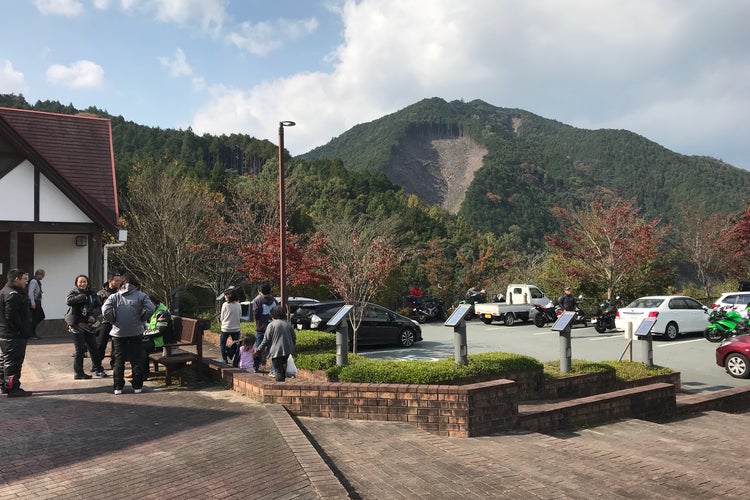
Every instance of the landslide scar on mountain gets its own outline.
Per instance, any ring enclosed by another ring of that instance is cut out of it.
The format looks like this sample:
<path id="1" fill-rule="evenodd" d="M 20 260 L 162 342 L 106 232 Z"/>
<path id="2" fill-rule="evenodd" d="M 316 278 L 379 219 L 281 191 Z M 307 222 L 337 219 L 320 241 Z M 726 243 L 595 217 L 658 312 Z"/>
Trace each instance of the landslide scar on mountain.
<path id="1" fill-rule="evenodd" d="M 467 188 L 473 179 L 475 173 L 482 165 L 483 158 L 488 152 L 485 147 L 464 136 L 435 136 L 427 137 L 421 136 L 402 141 L 402 147 L 386 167 L 385 173 L 392 182 L 403 187 L 406 192 L 416 195 L 428 205 L 437 204 L 454 214 L 458 212 Z"/>

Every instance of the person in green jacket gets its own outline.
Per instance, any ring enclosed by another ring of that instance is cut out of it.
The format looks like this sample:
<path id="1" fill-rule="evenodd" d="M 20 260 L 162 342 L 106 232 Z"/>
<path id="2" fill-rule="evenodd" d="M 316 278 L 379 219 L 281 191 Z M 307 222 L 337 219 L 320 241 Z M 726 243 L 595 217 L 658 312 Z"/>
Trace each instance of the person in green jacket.
<path id="1" fill-rule="evenodd" d="M 173 324 L 171 315 L 166 305 L 157 296 L 151 295 L 149 297 L 151 301 L 155 306 L 154 312 L 150 318 L 148 328 L 144 333 L 143 341 L 144 343 L 144 350 L 148 353 L 156 352 L 161 349 L 164 345 L 172 342 Z M 144 377 L 148 375 L 149 371 L 149 358 L 146 357 L 144 370 L 143 368 Z"/>

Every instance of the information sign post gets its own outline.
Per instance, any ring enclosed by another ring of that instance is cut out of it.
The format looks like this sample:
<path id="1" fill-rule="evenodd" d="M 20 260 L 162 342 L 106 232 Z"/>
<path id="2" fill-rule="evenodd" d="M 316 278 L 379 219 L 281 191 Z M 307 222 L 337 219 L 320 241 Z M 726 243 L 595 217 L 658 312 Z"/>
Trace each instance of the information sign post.
<path id="1" fill-rule="evenodd" d="M 572 353 L 571 342 L 571 332 L 572 322 L 576 312 L 574 311 L 564 311 L 553 326 L 551 330 L 559 332 L 560 340 L 559 344 L 560 348 L 560 373 L 568 373 L 571 368 Z"/>
<path id="2" fill-rule="evenodd" d="M 349 327 L 348 315 L 354 305 L 343 305 L 328 322 L 328 325 L 336 327 L 336 362 L 337 366 L 343 366 L 348 364 L 348 349 Z"/>
<path id="3" fill-rule="evenodd" d="M 453 327 L 454 331 L 454 359 L 456 364 L 466 365 L 468 361 L 467 341 L 465 316 L 471 308 L 472 304 L 460 304 L 445 322 L 443 326 Z"/>
<path id="4" fill-rule="evenodd" d="M 634 333 L 642 343 L 642 355 L 644 364 L 649 367 L 653 367 L 653 343 L 651 330 L 657 320 L 654 318 L 646 318 L 641 323 L 638 328 Z"/>

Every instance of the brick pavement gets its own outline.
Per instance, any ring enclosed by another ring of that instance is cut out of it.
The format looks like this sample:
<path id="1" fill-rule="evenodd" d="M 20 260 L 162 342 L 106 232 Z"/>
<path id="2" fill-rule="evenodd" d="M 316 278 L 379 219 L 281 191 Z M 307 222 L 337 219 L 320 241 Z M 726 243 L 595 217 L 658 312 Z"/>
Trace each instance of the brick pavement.
<path id="1" fill-rule="evenodd" d="M 166 389 L 157 381 L 147 381 L 144 394 L 111 395 L 112 379 L 72 380 L 72 345 L 67 338 L 49 338 L 30 345 L 22 380 L 24 387 L 36 391 L 32 398 L 0 399 L 0 498 L 353 498 L 374 499 L 431 498 L 738 498 L 750 495 L 745 466 L 750 437 L 741 431 L 750 423 L 750 416 L 708 412 L 696 418 L 664 424 L 627 420 L 579 431 L 551 434 L 520 433 L 466 439 L 437 437 L 407 424 L 290 417 L 281 405 L 264 406 L 208 382 Z M 216 346 L 206 345 L 207 356 L 216 356 Z"/>

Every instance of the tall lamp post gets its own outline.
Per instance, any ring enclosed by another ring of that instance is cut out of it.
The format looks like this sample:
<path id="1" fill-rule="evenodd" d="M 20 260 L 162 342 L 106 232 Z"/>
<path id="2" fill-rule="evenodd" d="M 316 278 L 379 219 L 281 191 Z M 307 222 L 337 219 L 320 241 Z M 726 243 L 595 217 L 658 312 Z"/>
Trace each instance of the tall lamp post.
<path id="1" fill-rule="evenodd" d="M 284 127 L 296 126 L 294 121 L 279 121 L 279 156 L 278 160 L 279 168 L 279 222 L 280 226 L 279 230 L 280 246 L 280 293 L 281 305 L 285 308 L 287 302 L 286 279 L 286 226 L 285 203 L 284 163 Z"/>

